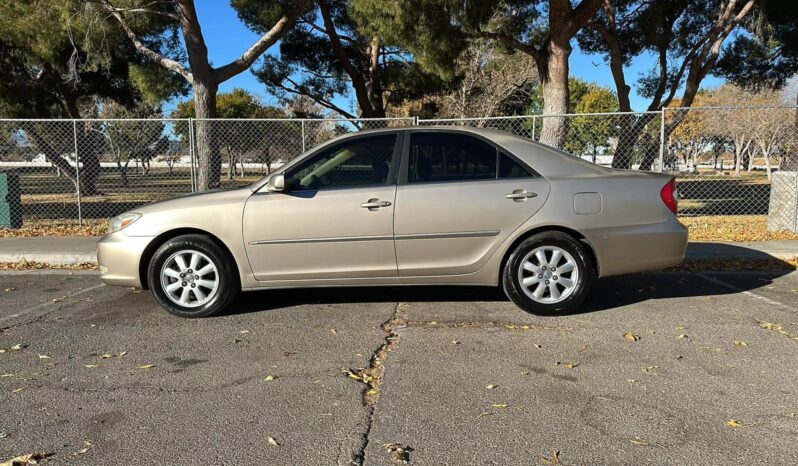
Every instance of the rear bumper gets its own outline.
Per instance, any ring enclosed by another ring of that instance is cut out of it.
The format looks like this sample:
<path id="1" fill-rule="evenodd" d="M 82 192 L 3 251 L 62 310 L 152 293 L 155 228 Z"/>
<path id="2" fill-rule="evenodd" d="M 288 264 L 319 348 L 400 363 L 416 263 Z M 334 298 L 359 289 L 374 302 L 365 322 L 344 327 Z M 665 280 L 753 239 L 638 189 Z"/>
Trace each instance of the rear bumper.
<path id="1" fill-rule="evenodd" d="M 583 232 L 593 247 L 599 263 L 599 276 L 603 277 L 638 272 L 658 270 L 677 265 L 684 260 L 688 239 L 688 231 L 674 216 L 665 222 L 653 224 L 593 229 Z"/>
<path id="2" fill-rule="evenodd" d="M 145 250 L 154 237 L 132 237 L 126 235 L 121 231 L 104 236 L 97 243 L 97 258 L 101 275 L 101 281 L 109 285 L 127 286 L 142 288 L 139 272 L 140 261 Z"/>

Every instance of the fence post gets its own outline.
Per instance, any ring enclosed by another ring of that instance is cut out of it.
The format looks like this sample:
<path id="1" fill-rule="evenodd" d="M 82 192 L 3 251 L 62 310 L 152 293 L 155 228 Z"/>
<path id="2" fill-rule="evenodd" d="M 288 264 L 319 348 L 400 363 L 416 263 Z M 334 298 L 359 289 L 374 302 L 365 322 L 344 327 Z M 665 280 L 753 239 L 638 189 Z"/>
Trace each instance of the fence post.
<path id="1" fill-rule="evenodd" d="M 196 161 L 195 157 L 194 138 L 194 121 L 192 118 L 188 118 L 187 123 L 188 123 L 189 137 L 189 144 L 190 166 L 191 188 L 191 193 L 196 192 L 196 174 L 195 165 Z"/>
<path id="2" fill-rule="evenodd" d="M 665 114 L 666 110 L 664 106 L 661 110 L 660 140 L 660 149 L 659 153 L 660 165 L 660 172 L 664 172 L 664 163 L 665 141 Z"/>
<path id="3" fill-rule="evenodd" d="M 305 121 L 303 118 L 301 121 L 301 128 L 302 148 L 302 149 L 303 154 L 306 150 L 306 144 L 305 125 Z"/>
<path id="4" fill-rule="evenodd" d="M 413 117 L 413 124 L 414 126 L 418 126 L 419 124 L 419 118 L 417 115 Z"/>
<path id="5" fill-rule="evenodd" d="M 77 121 L 73 118 L 73 141 L 75 156 L 76 184 L 77 205 L 78 211 L 78 222 L 79 226 L 82 226 L 82 208 L 81 193 L 80 170 L 80 160 L 78 151 L 77 128 Z"/>

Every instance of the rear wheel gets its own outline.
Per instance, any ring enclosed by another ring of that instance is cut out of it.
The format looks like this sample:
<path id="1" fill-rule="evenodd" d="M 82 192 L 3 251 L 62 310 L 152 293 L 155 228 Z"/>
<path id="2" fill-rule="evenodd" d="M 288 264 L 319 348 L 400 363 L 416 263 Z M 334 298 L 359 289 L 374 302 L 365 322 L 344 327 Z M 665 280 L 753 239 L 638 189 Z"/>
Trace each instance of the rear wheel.
<path id="1" fill-rule="evenodd" d="M 569 235 L 556 231 L 535 234 L 518 245 L 512 252 L 505 265 L 503 272 L 503 288 L 508 297 L 520 307 L 530 313 L 542 315 L 564 315 L 575 311 L 583 302 L 589 293 L 594 276 L 593 265 L 585 246 Z"/>
<path id="2" fill-rule="evenodd" d="M 208 237 L 203 235 L 183 235 L 168 240 L 156 250 L 150 262 L 148 270 L 148 280 L 149 286 L 158 302 L 171 313 L 183 317 L 205 317 L 213 315 L 223 310 L 233 301 L 239 290 L 236 270 L 232 262 L 218 245 Z"/>

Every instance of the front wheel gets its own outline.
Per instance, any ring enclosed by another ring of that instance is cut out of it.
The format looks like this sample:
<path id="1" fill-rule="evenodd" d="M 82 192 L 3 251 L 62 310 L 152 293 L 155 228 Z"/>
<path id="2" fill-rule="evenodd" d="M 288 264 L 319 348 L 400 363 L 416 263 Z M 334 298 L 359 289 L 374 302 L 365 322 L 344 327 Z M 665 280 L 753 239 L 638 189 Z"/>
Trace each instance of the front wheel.
<path id="1" fill-rule="evenodd" d="M 157 301 L 172 314 L 182 317 L 205 317 L 213 315 L 223 310 L 233 301 L 239 290 L 236 269 L 224 252 L 214 241 L 203 235 L 183 235 L 168 240 L 156 250 L 150 262 L 148 270 L 148 283 Z"/>
<path id="2" fill-rule="evenodd" d="M 573 312 L 583 303 L 591 288 L 594 276 L 593 263 L 584 245 L 569 235 L 561 232 L 553 231 L 535 234 L 518 245 L 512 252 L 505 265 L 503 272 L 503 288 L 508 297 L 521 308 L 530 313 L 541 315 L 565 315 Z"/>

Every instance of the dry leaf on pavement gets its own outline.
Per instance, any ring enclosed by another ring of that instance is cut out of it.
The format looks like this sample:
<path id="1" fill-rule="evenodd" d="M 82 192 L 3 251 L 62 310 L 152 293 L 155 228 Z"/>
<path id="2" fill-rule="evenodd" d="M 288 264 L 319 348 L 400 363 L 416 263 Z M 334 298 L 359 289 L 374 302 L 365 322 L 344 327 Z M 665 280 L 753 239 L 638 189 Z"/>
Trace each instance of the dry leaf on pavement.
<path id="1" fill-rule="evenodd" d="M 735 340 L 734 343 L 735 346 L 740 347 L 748 347 L 748 345 L 745 341 L 739 340 Z"/>
<path id="2" fill-rule="evenodd" d="M 630 341 L 636 341 L 640 340 L 640 336 L 636 334 L 629 332 L 625 333 L 623 335 L 624 338 Z"/>
<path id="3" fill-rule="evenodd" d="M 280 445 L 280 444 L 276 439 L 272 437 L 268 437 L 268 443 L 276 447 L 279 447 Z"/>
<path id="4" fill-rule="evenodd" d="M 737 428 L 742 427 L 746 427 L 748 426 L 744 424 L 737 420 L 733 419 L 730 419 L 724 424 L 728 427 Z"/>
<path id="5" fill-rule="evenodd" d="M 561 464 L 559 457 L 559 451 L 557 450 L 553 450 L 551 456 L 552 457 L 548 458 L 543 456 L 542 455 L 540 459 L 541 463 L 549 465 Z"/>
<path id="6" fill-rule="evenodd" d="M 145 365 L 139 366 L 138 369 L 149 369 L 156 366 L 154 365 L 156 364 L 147 364 Z"/>

